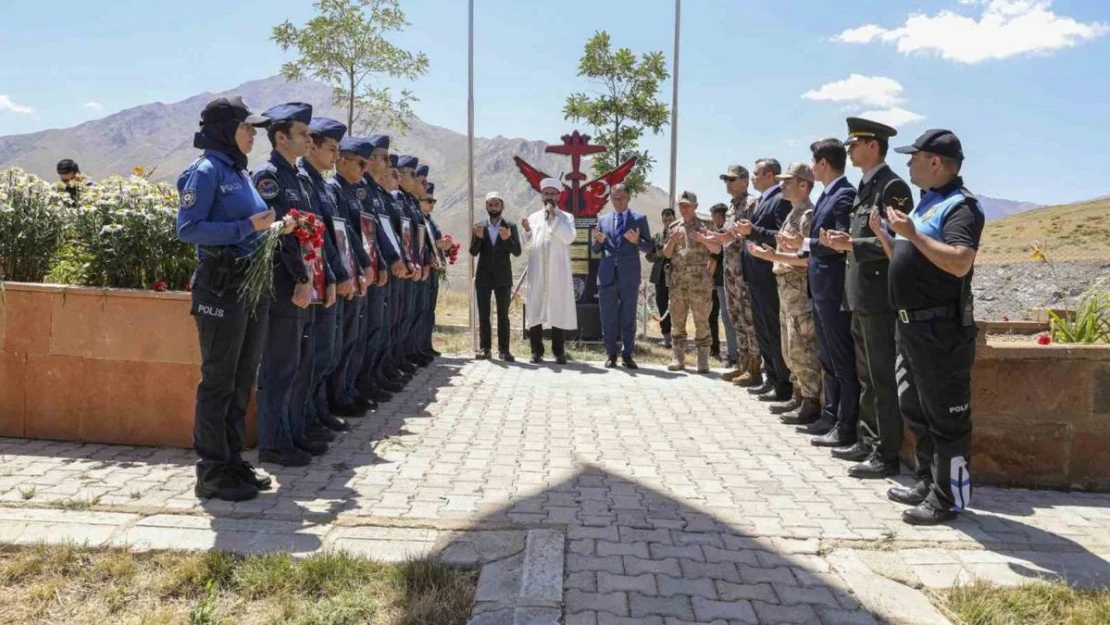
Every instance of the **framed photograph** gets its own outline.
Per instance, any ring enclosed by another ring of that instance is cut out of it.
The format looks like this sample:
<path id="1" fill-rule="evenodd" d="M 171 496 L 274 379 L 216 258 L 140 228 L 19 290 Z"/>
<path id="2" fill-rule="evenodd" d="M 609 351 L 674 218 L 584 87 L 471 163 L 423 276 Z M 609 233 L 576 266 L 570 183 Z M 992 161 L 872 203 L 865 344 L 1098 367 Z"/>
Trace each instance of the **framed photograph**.
<path id="1" fill-rule="evenodd" d="M 353 276 L 357 273 L 355 259 L 349 236 L 346 219 L 338 217 L 332 217 L 333 221 L 338 252 L 345 271 L 348 275 Z"/>
<path id="2" fill-rule="evenodd" d="M 315 259 L 312 261 L 304 261 L 312 287 L 311 298 L 311 304 L 319 304 L 324 302 L 326 291 L 326 277 L 324 269 L 323 249 L 317 250 Z"/>
<path id="3" fill-rule="evenodd" d="M 415 249 L 417 256 L 416 262 L 419 264 L 425 264 L 425 253 L 427 241 L 427 226 L 422 224 L 417 224 L 416 229 L 416 234 Z"/>
<path id="4" fill-rule="evenodd" d="M 399 256 L 401 255 L 402 251 L 398 236 L 393 227 L 391 221 L 387 216 L 378 222 L 378 224 L 382 229 L 394 252 Z"/>
<path id="5" fill-rule="evenodd" d="M 376 232 L 377 226 L 375 218 L 372 214 L 365 212 L 360 212 L 360 224 L 363 242 L 363 248 L 370 260 L 373 273 L 376 274 L 378 269 L 377 265 L 378 257 L 377 251 Z"/>
<path id="6" fill-rule="evenodd" d="M 411 219 L 406 217 L 401 217 L 401 236 L 402 246 L 406 257 L 413 262 L 417 262 L 414 256 L 413 243 L 413 232 Z"/>

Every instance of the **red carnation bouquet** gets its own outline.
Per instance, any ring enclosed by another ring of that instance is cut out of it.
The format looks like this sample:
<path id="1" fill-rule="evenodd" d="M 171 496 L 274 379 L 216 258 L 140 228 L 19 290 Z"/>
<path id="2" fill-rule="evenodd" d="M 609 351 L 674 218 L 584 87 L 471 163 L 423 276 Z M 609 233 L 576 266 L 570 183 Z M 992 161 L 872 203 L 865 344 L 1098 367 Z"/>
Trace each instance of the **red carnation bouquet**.
<path id="1" fill-rule="evenodd" d="M 295 209 L 291 209 L 282 220 L 274 222 L 263 235 L 261 243 L 249 259 L 244 281 L 240 289 L 240 299 L 245 300 L 252 314 L 264 295 L 272 294 L 274 273 L 273 262 L 274 254 L 287 228 L 292 228 L 292 233 L 299 243 L 301 256 L 310 272 L 312 283 L 320 297 L 324 292 L 324 282 L 323 259 L 320 251 L 323 244 L 324 222 L 313 214 Z"/>
<path id="2" fill-rule="evenodd" d="M 452 265 L 457 262 L 460 245 L 449 235 L 444 235 L 443 240 L 450 246 L 444 251 L 444 255 L 446 258 L 448 263 Z"/>

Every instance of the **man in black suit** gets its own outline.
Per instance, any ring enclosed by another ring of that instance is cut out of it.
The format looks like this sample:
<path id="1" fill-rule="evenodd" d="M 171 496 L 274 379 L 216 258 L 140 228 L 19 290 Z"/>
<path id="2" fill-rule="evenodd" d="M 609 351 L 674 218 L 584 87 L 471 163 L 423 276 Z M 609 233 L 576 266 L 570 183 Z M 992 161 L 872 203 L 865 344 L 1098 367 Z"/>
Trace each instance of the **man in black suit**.
<path id="1" fill-rule="evenodd" d="M 777 282 L 772 270 L 772 263 L 752 256 L 745 245 L 741 256 L 743 275 L 748 285 L 753 311 L 753 319 L 764 367 L 763 386 L 749 388 L 749 392 L 766 401 L 787 401 L 792 397 L 793 389 L 790 379 L 791 374 L 782 353 Z M 740 219 L 735 227 L 736 234 L 756 244 L 776 245 L 776 237 L 791 209 L 791 203 L 783 197 L 781 187 L 775 177 L 783 172 L 781 164 L 774 158 L 766 158 L 756 161 L 751 184 L 762 194 L 751 219 Z"/>
<path id="2" fill-rule="evenodd" d="M 505 206 L 498 192 L 494 191 L 486 195 L 485 202 L 488 218 L 485 222 L 474 225 L 470 247 L 470 255 L 478 257 L 475 279 L 475 288 L 479 317 L 480 350 L 476 359 L 489 359 L 491 355 L 490 293 L 496 298 L 498 324 L 498 343 L 500 359 L 509 363 L 515 360 L 510 351 L 509 342 L 510 336 L 509 307 L 513 275 L 511 256 L 521 256 L 521 246 L 517 226 L 500 217 Z"/>

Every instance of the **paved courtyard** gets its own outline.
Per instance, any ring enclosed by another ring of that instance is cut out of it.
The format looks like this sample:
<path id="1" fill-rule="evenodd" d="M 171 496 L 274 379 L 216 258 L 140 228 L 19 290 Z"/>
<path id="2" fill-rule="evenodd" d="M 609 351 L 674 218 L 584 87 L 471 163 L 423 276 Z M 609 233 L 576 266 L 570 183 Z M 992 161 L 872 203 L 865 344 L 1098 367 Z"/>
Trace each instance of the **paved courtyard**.
<path id="1" fill-rule="evenodd" d="M 25 544 L 66 540 L 138 548 L 217 548 L 246 553 L 279 549 L 303 554 L 334 546 L 388 560 L 424 554 L 483 568 L 475 620 L 492 624 L 562 621 L 576 625 L 635 622 L 664 625 L 688 622 L 743 624 L 806 623 L 946 623 L 929 599 L 931 592 L 979 577 L 1010 585 L 1046 575 L 1084 586 L 1110 585 L 1110 495 L 976 488 L 972 510 L 948 527 L 914 528 L 900 522 L 902 507 L 885 499 L 885 490 L 895 481 L 856 481 L 845 476 L 845 466 L 767 413 L 766 406 L 712 376 L 673 373 L 648 365 L 633 373 L 579 362 L 559 367 L 444 357 L 419 374 L 407 391 L 365 418 L 311 466 L 300 470 L 265 466 L 278 486 L 250 503 L 198 502 L 193 496 L 191 451 L 0 439 L 0 542 Z M 561 578 L 561 588 L 537 581 L 546 575 Z"/>

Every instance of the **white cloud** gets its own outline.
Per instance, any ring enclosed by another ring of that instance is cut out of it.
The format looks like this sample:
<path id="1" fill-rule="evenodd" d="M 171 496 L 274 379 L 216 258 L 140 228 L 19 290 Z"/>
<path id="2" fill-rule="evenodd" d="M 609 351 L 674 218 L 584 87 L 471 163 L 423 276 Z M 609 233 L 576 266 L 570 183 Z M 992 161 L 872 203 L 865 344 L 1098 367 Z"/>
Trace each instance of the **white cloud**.
<path id="1" fill-rule="evenodd" d="M 35 111 L 30 107 L 18 104 L 11 99 L 9 95 L 0 94 L 0 111 L 6 111 L 19 114 L 30 114 Z"/>
<path id="2" fill-rule="evenodd" d="M 95 101 L 89 101 L 83 104 L 83 108 L 94 110 L 102 110 L 102 103 Z"/>
<path id="3" fill-rule="evenodd" d="M 856 116 L 885 124 L 897 128 L 901 126 L 923 120 L 924 116 L 900 107 L 895 106 L 887 109 L 879 110 L 869 110 L 860 113 Z"/>
<path id="4" fill-rule="evenodd" d="M 1056 14 L 1051 10 L 1052 0 L 960 0 L 960 5 L 984 7 L 978 18 L 944 10 L 934 15 L 911 14 L 902 26 L 891 29 L 872 24 L 867 24 L 846 30 L 834 37 L 833 41 L 862 44 L 874 42 L 895 43 L 899 52 L 907 55 L 915 53 L 934 53 L 946 60 L 968 64 L 1003 59 L 1024 54 L 1043 54 L 1056 50 L 1072 47 L 1110 32 L 1110 23 L 1097 22 L 1083 23 L 1069 17 Z"/>
<path id="5" fill-rule="evenodd" d="M 903 87 L 899 82 L 887 77 L 870 77 L 857 74 L 851 74 L 848 79 L 827 83 L 814 90 L 808 91 L 802 95 L 803 99 L 819 101 L 846 102 L 857 102 L 871 106 L 888 107 L 901 103 Z"/>

